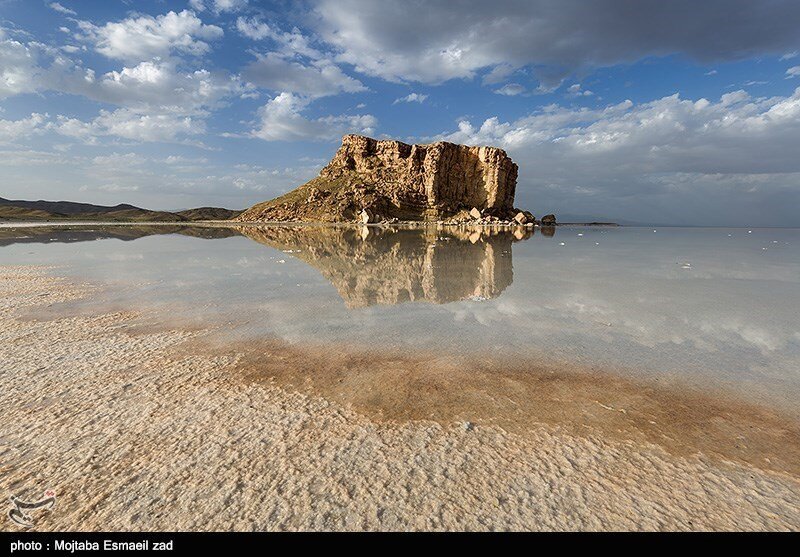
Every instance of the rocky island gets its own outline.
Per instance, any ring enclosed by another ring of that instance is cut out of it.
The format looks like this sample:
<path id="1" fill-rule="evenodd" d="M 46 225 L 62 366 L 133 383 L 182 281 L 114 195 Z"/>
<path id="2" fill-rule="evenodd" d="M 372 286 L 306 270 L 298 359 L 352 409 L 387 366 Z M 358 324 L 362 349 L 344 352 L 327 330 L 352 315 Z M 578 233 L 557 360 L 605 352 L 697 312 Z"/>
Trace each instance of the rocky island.
<path id="1" fill-rule="evenodd" d="M 465 146 L 442 141 L 429 144 L 412 145 L 394 140 L 379 140 L 357 135 L 345 135 L 338 151 L 317 177 L 292 191 L 270 201 L 260 203 L 243 212 L 236 220 L 244 222 L 324 222 L 331 223 L 354 222 L 365 224 L 380 222 L 415 221 L 435 221 L 446 224 L 460 223 L 534 225 L 534 214 L 514 208 L 514 198 L 519 168 L 501 148 L 487 146 Z"/>

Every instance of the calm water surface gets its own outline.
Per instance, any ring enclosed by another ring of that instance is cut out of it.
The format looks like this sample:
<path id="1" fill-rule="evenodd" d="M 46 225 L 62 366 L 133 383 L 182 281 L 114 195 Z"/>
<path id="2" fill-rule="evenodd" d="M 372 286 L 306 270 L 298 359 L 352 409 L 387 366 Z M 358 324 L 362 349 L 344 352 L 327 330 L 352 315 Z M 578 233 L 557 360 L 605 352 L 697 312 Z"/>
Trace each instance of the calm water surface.
<path id="1" fill-rule="evenodd" d="M 176 323 L 211 325 L 235 340 L 275 336 L 293 343 L 330 342 L 345 346 L 440 352 L 487 361 L 566 361 L 638 376 L 676 378 L 701 386 L 729 389 L 800 415 L 796 402 L 800 389 L 800 229 L 721 229 L 560 227 L 550 231 L 489 233 L 466 230 L 294 227 L 207 228 L 167 226 L 92 226 L 0 228 L 0 264 L 56 264 L 56 272 L 109 286 L 101 293 L 77 306 L 132 307 L 152 311 Z"/>

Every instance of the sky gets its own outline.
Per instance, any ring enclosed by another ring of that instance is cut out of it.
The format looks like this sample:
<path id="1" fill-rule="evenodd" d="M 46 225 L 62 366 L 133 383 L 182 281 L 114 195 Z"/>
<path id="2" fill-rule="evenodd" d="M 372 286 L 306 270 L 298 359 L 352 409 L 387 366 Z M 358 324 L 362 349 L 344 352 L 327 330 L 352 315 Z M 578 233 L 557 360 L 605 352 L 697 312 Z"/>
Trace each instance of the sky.
<path id="1" fill-rule="evenodd" d="M 439 140 L 501 146 L 520 165 L 516 204 L 539 216 L 548 213 L 650 223 L 727 226 L 800 226 L 800 2 L 772 0 L 591 0 L 430 0 L 426 1 L 324 0 L 262 2 L 254 0 L 43 0 L 0 0 L 0 197 L 132 204 L 148 208 L 172 210 L 207 205 L 242 208 L 286 192 L 315 176 L 336 151 L 342 134 L 355 133 L 422 144 Z"/>

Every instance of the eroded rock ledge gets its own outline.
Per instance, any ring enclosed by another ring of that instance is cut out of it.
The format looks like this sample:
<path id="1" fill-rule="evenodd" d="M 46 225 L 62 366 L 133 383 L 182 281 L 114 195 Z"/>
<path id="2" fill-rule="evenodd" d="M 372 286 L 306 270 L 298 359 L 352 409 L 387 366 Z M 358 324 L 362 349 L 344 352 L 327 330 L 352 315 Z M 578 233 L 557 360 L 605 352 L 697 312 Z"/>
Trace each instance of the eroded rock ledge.
<path id="1" fill-rule="evenodd" d="M 426 220 L 467 219 L 471 210 L 473 220 L 480 218 L 510 221 L 521 212 L 513 207 L 518 167 L 501 148 L 486 146 L 465 146 L 442 141 L 424 145 L 410 145 L 394 140 L 379 140 L 357 135 L 345 135 L 337 153 L 317 178 L 278 198 L 254 206 L 237 217 L 241 221 L 259 221 L 374 222 L 390 220 Z"/>

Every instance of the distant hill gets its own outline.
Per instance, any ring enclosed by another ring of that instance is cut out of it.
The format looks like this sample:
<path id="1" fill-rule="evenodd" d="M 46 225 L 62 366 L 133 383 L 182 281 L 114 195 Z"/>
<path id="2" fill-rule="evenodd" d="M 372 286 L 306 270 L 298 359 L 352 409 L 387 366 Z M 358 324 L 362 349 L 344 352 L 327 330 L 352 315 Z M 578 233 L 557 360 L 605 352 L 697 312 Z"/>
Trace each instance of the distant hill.
<path id="1" fill-rule="evenodd" d="M 0 198 L 0 220 L 27 221 L 87 220 L 92 221 L 127 222 L 186 222 L 206 220 L 227 220 L 238 215 L 241 211 L 212 207 L 205 207 L 176 212 L 156 211 L 141 208 L 127 204 L 121 204 L 114 206 L 106 206 L 64 201 L 43 201 L 11 200 Z"/>
<path id="2" fill-rule="evenodd" d="M 175 214 L 179 215 L 191 221 L 204 220 L 228 220 L 234 218 L 244 211 L 238 210 L 233 210 L 215 207 L 199 207 L 201 208 L 190 209 L 176 212 Z"/>
<path id="3" fill-rule="evenodd" d="M 59 215 L 42 210 L 15 206 L 8 206 L 0 205 L 0 219 L 5 220 L 49 220 L 57 218 L 65 218 L 64 215 Z"/>
<path id="4" fill-rule="evenodd" d="M 106 213 L 136 209 L 143 210 L 139 208 L 128 204 L 121 204 L 114 206 L 104 206 L 84 203 L 65 201 L 51 201 L 39 200 L 35 201 L 19 200 L 11 200 L 0 198 L 0 206 L 13 206 L 27 209 L 31 209 L 45 211 L 54 214 L 59 214 L 69 216 L 81 214 L 102 213 Z"/>

